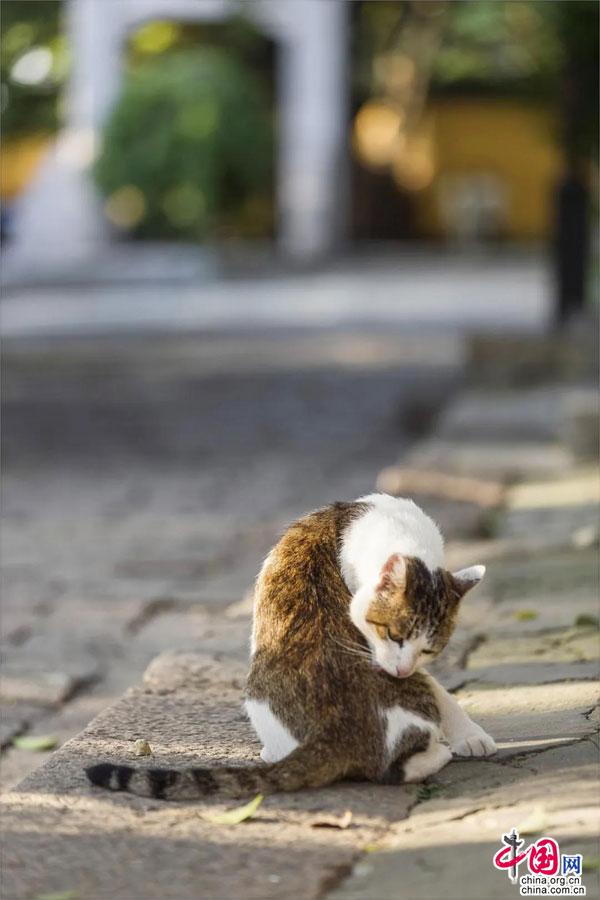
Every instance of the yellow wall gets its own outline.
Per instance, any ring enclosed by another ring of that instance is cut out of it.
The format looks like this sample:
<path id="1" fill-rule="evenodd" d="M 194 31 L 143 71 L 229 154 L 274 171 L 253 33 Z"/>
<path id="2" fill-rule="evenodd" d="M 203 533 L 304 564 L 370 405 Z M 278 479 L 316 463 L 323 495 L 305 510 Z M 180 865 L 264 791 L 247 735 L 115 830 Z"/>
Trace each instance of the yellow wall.
<path id="1" fill-rule="evenodd" d="M 479 173 L 493 174 L 502 180 L 507 197 L 507 217 L 505 223 L 505 236 L 512 239 L 537 239 L 548 237 L 552 221 L 551 192 L 560 168 L 560 152 L 556 140 L 557 128 L 549 110 L 521 102 L 497 100 L 453 99 L 431 103 L 426 116 L 427 133 L 431 142 L 436 177 L 428 187 L 413 194 L 416 209 L 418 230 L 425 236 L 445 237 L 446 229 L 440 210 L 440 192 L 444 176 Z M 4 140 L 0 161 L 0 196 L 4 199 L 11 199 L 20 193 L 31 179 L 49 146 L 50 138 L 44 135 L 33 135 L 22 140 Z"/>
<path id="2" fill-rule="evenodd" d="M 476 172 L 493 174 L 502 179 L 507 197 L 506 237 L 517 239 L 543 238 L 549 234 L 552 219 L 551 194 L 555 180 L 560 171 L 560 153 L 557 143 L 557 127 L 549 110 L 521 102 L 496 100 L 453 99 L 431 103 L 430 110 L 436 175 L 430 186 L 415 195 L 419 230 L 430 236 L 444 236 L 444 225 L 440 216 L 440 199 L 441 176 Z"/>
<path id="3" fill-rule="evenodd" d="M 4 200 L 10 200 L 17 196 L 28 184 L 49 147 L 51 138 L 45 135 L 34 135 L 18 139 L 3 139 L 0 157 L 0 197 Z"/>

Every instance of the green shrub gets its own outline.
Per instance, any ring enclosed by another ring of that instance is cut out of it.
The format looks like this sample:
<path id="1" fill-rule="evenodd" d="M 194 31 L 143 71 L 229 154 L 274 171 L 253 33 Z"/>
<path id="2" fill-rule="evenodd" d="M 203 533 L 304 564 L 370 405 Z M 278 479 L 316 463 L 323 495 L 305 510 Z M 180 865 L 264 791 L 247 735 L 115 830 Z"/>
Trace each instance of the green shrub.
<path id="1" fill-rule="evenodd" d="M 126 77 L 123 92 L 107 122 L 103 136 L 103 147 L 94 169 L 95 180 L 106 201 L 107 215 L 117 226 L 142 237 L 204 239 L 248 217 L 248 209 L 262 210 L 270 197 L 272 161 L 272 129 L 269 105 L 259 80 L 232 57 L 215 47 L 181 51 L 139 66 Z"/>

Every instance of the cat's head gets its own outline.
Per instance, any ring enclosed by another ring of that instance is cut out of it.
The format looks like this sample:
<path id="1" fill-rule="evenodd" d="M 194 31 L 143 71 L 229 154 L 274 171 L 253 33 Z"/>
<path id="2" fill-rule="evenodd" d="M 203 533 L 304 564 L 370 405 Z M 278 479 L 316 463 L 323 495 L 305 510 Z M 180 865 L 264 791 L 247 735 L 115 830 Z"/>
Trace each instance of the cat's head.
<path id="1" fill-rule="evenodd" d="M 379 583 L 371 594 L 363 597 L 357 608 L 352 609 L 352 619 L 367 639 L 376 664 L 390 674 L 401 678 L 408 677 L 420 666 L 430 661 L 444 649 L 454 629 L 460 601 L 467 592 L 482 580 L 486 567 L 478 565 L 452 573 L 440 567 L 432 572 L 419 558 L 393 554 L 386 562 L 381 572 Z"/>

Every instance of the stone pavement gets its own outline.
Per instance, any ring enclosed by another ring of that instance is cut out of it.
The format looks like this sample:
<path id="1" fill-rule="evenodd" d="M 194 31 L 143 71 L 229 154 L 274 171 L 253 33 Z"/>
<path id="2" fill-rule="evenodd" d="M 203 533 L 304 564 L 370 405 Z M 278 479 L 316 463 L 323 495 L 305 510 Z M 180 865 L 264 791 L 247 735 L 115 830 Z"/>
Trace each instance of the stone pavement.
<path id="1" fill-rule="evenodd" d="M 254 564 L 297 499 L 293 493 L 278 507 L 261 507 L 260 528 L 254 531 L 251 515 L 239 522 L 225 506 L 217 509 L 234 537 L 226 553 L 217 540 L 215 512 L 199 525 L 202 541 L 193 529 L 199 497 L 189 496 L 190 477 L 162 482 L 159 490 L 178 497 L 178 507 L 134 496 L 136 483 L 104 482 L 108 525 L 98 530 L 80 511 L 99 500 L 74 481 L 78 515 L 67 505 L 60 520 L 61 532 L 73 520 L 73 559 L 53 573 L 61 603 L 51 604 L 46 619 L 76 623 L 85 637 L 87 613 L 79 612 L 78 597 L 83 591 L 109 609 L 99 636 L 97 617 L 86 641 L 64 627 L 80 657 L 65 645 L 51 651 L 74 667 L 70 685 L 46 678 L 48 716 L 42 724 L 45 734 L 53 730 L 51 705 L 73 696 L 55 715 L 57 730 L 67 707 L 82 725 L 97 711 L 96 718 L 2 799 L 4 897 L 29 900 L 53 893 L 79 900 L 122 900 L 317 897 L 423 900 L 518 896 L 518 890 L 490 862 L 503 834 L 515 826 L 532 840 L 544 833 L 559 839 L 562 851 L 584 853 L 587 896 L 598 896 L 598 581 L 598 529 L 588 512 L 598 493 L 597 472 L 542 420 L 542 431 L 531 428 L 520 462 L 514 452 L 509 467 L 493 465 L 492 453 L 507 450 L 488 418 L 461 446 L 460 431 L 451 438 L 456 452 L 443 457 L 446 472 L 460 471 L 470 441 L 483 448 L 469 474 L 496 478 L 502 486 L 503 506 L 493 511 L 429 496 L 422 503 L 437 513 L 452 538 L 447 553 L 452 567 L 481 561 L 489 566 L 485 581 L 464 603 L 458 633 L 436 673 L 499 743 L 499 755 L 487 760 L 456 760 L 425 785 L 394 788 L 354 784 L 267 798 L 252 820 L 235 826 L 216 825 L 206 815 L 225 806 L 217 801 L 177 805 L 97 792 L 86 785 L 82 771 L 88 759 L 113 758 L 140 764 L 232 761 L 242 763 L 258 758 L 259 745 L 240 709 L 241 691 L 246 664 L 251 604 L 241 596 Z M 50 632 L 28 635 L 19 615 L 22 598 L 31 596 L 36 573 L 26 570 L 28 542 L 37 536 L 51 560 L 58 547 L 49 536 L 58 488 L 32 484 L 30 497 L 48 504 L 48 518 L 21 545 L 17 529 L 10 535 L 23 559 L 14 573 L 13 651 L 35 639 L 33 658 L 44 660 Z M 364 469 L 357 468 L 356 454 L 343 466 L 338 434 L 312 446 L 336 488 L 358 486 L 376 455 L 368 445 Z M 9 657 L 8 682 L 21 698 L 14 707 L 26 711 L 32 698 L 16 660 L 13 675 Z M 122 692 L 134 667 L 140 667 L 167 646 L 147 669 L 142 682 L 105 709 L 109 695 Z M 531 445 L 560 450 L 555 467 L 529 467 Z M 162 534 L 165 553 L 158 558 L 138 543 L 140 531 L 154 521 L 152 537 Z M 465 396 L 446 409 L 437 440 L 448 440 L 453 414 L 464 425 Z M 272 485 L 278 471 L 289 485 L 290 468 L 268 470 L 277 457 L 251 472 L 258 485 Z M 412 447 L 411 466 L 431 467 L 431 438 Z M 120 524 L 124 487 L 140 516 Z M 154 755 L 140 759 L 134 755 L 134 741 L 148 739 Z M 391 448 L 378 431 L 381 464 L 392 460 Z M 108 570 L 113 573 L 110 597 L 101 596 Z M 346 809 L 353 813 L 348 827 L 338 827 Z M 98 560 L 97 537 L 108 542 Z M 113 647 L 108 660 L 98 648 Z M 514 418 L 522 413 L 515 395 Z M 317 494 L 324 483 L 310 482 Z M 18 506 L 26 523 L 28 508 Z"/>

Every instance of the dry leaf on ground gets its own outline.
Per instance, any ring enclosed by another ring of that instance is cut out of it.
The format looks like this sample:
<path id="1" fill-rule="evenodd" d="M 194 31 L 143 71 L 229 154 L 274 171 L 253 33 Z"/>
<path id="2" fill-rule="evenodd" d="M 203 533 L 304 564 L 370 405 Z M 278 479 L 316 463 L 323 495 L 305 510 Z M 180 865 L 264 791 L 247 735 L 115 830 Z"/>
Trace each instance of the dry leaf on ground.
<path id="1" fill-rule="evenodd" d="M 353 815 L 351 810 L 347 810 L 340 816 L 325 816 L 310 823 L 312 828 L 334 828 L 343 830 L 349 827 L 352 821 Z"/>
<path id="2" fill-rule="evenodd" d="M 134 753 L 138 756 L 146 756 L 152 754 L 152 749 L 150 745 L 146 740 L 142 739 L 137 739 L 134 744 Z"/>

